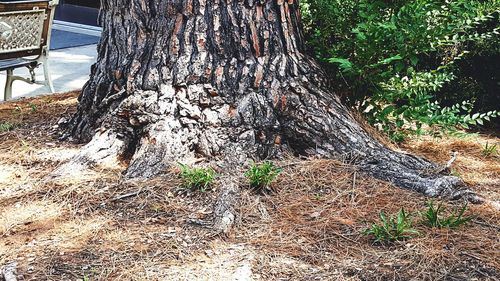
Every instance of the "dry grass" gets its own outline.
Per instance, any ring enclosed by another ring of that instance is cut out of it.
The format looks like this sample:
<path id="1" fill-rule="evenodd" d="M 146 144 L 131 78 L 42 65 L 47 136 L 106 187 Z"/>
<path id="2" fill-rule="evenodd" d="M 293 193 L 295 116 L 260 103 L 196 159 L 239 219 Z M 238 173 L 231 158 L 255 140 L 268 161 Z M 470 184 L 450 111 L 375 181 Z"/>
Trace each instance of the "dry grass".
<path id="1" fill-rule="evenodd" d="M 402 207 L 411 212 L 424 211 L 427 198 L 360 175 L 350 168 L 336 162 L 327 160 L 316 160 L 303 162 L 285 172 L 276 187 L 281 191 L 275 196 L 257 199 L 251 195 L 244 197 L 249 201 L 243 205 L 242 213 L 247 214 L 243 219 L 242 227 L 238 229 L 239 239 L 245 239 L 257 249 L 261 249 L 272 255 L 284 255 L 314 267 L 322 278 L 333 279 L 350 277 L 363 280 L 410 280 L 428 280 L 451 279 L 468 280 L 497 274 L 500 266 L 500 256 L 498 252 L 498 211 L 488 206 L 471 206 L 469 213 L 478 216 L 478 220 L 486 220 L 486 225 L 472 224 L 456 230 L 443 229 L 439 230 L 431 229 L 418 224 L 418 215 L 415 219 L 416 226 L 420 233 L 418 237 L 404 242 L 387 245 L 372 245 L 372 239 L 361 234 L 371 222 L 378 220 L 378 212 L 395 213 Z M 273 279 L 272 265 L 264 265 L 265 269 L 271 271 L 267 279 Z M 308 276 L 308 272 L 301 272 L 300 279 Z"/>
<path id="2" fill-rule="evenodd" d="M 445 163 L 450 159 L 450 155 L 452 151 L 458 152 L 458 157 L 452 168 L 453 173 L 461 177 L 474 190 L 491 200 L 500 201 L 499 193 L 500 181 L 500 139 L 491 136 L 483 135 L 473 136 L 468 136 L 452 138 L 441 138 L 421 137 L 418 139 L 412 140 L 405 144 L 406 149 L 436 162 Z M 490 155 L 484 155 L 486 144 L 498 146 L 498 151 Z"/>
<path id="3" fill-rule="evenodd" d="M 120 171 L 95 169 L 86 174 L 75 174 L 68 178 L 53 180 L 47 177 L 58 165 L 77 153 L 80 145 L 57 141 L 56 125 L 59 118 L 75 111 L 76 93 L 70 93 L 0 104 L 0 123 L 7 122 L 17 125 L 13 131 L 0 133 L 0 265 L 17 260 L 22 280 L 78 280 L 87 277 L 91 280 L 234 280 L 248 276 L 251 270 L 253 279 L 259 280 L 499 280 L 500 260 L 499 211 L 487 205 L 469 206 L 468 215 L 477 216 L 474 222 L 455 230 L 426 228 L 415 220 L 420 235 L 407 241 L 384 245 L 374 245 L 371 238 L 361 234 L 383 209 L 387 213 L 395 213 L 402 207 L 413 213 L 424 209 L 427 198 L 361 175 L 351 167 L 330 160 L 288 161 L 277 163 L 285 169 L 275 186 L 277 193 L 262 197 L 245 190 L 241 197 L 239 222 L 229 237 L 218 237 L 209 229 L 189 224 L 189 219 L 203 219 L 210 215 L 218 190 L 180 195 L 175 194 L 180 182 L 175 175 L 167 174 L 150 181 L 124 182 L 120 180 Z M 445 164 L 453 149 L 461 153 L 452 168 L 478 192 L 495 202 L 499 200 L 499 156 L 483 156 L 484 143 L 499 142 L 494 137 L 478 136 L 473 138 L 415 139 L 401 147 Z M 449 207 L 460 206 L 462 202 L 446 202 Z M 116 197 L 126 194 L 135 194 L 117 201 Z"/>

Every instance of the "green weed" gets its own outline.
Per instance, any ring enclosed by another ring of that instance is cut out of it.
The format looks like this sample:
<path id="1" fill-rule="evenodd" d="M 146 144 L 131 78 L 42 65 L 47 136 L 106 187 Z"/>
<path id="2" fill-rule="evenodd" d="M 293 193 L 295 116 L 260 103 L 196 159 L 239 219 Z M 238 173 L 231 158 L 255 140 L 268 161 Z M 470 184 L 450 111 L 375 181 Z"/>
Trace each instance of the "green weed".
<path id="1" fill-rule="evenodd" d="M 372 226 L 363 233 L 366 235 L 371 235 L 375 237 L 375 242 L 388 242 L 403 240 L 411 237 L 412 234 L 419 234 L 416 230 L 412 228 L 412 223 L 411 216 L 405 212 L 404 208 L 402 208 L 395 217 L 394 215 L 388 218 L 383 211 L 379 213 L 380 220 L 380 224 L 372 224 Z"/>
<path id="2" fill-rule="evenodd" d="M 36 112 L 38 109 L 37 105 L 31 102 L 28 103 L 28 104 L 31 109 L 31 112 Z"/>
<path id="3" fill-rule="evenodd" d="M 0 132 L 8 132 L 14 130 L 15 126 L 12 124 L 8 122 L 2 122 L 4 123 L 0 123 Z"/>
<path id="4" fill-rule="evenodd" d="M 497 144 L 495 144 L 491 145 L 487 142 L 485 146 L 483 147 L 482 154 L 483 156 L 488 157 L 498 155 L 498 149 Z"/>
<path id="5" fill-rule="evenodd" d="M 245 173 L 245 175 L 248 179 L 251 187 L 261 192 L 264 191 L 270 191 L 270 187 L 271 183 L 275 181 L 275 180 L 282 171 L 282 169 L 275 166 L 273 163 L 267 161 L 261 164 L 252 163 L 249 169 Z"/>
<path id="6" fill-rule="evenodd" d="M 428 226 L 432 227 L 445 228 L 456 228 L 469 222 L 473 218 L 469 217 L 464 217 L 464 213 L 467 208 L 467 204 L 458 210 L 454 210 L 448 217 L 444 218 L 442 213 L 446 211 L 445 210 L 441 203 L 435 208 L 433 200 L 432 201 L 427 202 L 427 211 L 422 214 L 423 223 Z"/>
<path id="7" fill-rule="evenodd" d="M 215 171 L 210 168 L 201 168 L 191 167 L 187 165 L 179 163 L 180 171 L 181 169 L 180 177 L 183 182 L 183 187 L 193 190 L 199 190 L 205 192 L 208 186 L 214 182 L 216 175 Z"/>
<path id="8" fill-rule="evenodd" d="M 320 194 L 315 194 L 314 197 L 315 200 L 321 200 L 322 199 L 322 195 Z"/>
<path id="9" fill-rule="evenodd" d="M 456 170 L 452 169 L 450 173 L 451 175 L 459 178 L 462 178 L 462 174 Z"/>

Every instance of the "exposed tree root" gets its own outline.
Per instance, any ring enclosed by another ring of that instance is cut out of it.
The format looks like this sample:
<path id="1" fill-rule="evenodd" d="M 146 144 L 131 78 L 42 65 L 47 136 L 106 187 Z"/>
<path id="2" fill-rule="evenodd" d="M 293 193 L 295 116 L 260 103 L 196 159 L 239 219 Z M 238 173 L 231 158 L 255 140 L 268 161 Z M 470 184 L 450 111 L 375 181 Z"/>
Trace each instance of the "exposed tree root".
<path id="1" fill-rule="evenodd" d="M 51 175 L 51 177 L 69 177 L 82 172 L 94 166 L 98 166 L 104 168 L 108 168 L 115 169 L 123 167 L 122 161 L 124 156 L 127 154 L 131 138 L 122 134 L 117 133 L 111 129 L 103 132 L 98 132 L 90 142 L 84 146 L 78 154 L 67 162 L 58 167 Z"/>
<path id="2" fill-rule="evenodd" d="M 352 124 L 350 130 L 356 130 L 349 144 L 349 131 L 342 133 L 335 132 L 335 129 L 346 130 L 347 126 L 338 127 L 341 120 L 335 120 L 336 128 L 323 127 L 321 135 L 333 136 L 319 138 L 304 129 L 312 125 L 294 123 L 294 133 L 289 127 L 281 133 L 275 130 L 274 135 L 287 139 L 288 143 L 261 143 L 256 138 L 259 130 L 238 129 L 230 127 L 225 127 L 221 124 L 207 128 L 207 124 L 199 123 L 189 126 L 180 126 L 176 129 L 165 125 L 164 121 L 142 128 L 143 132 L 137 135 L 117 133 L 115 129 L 108 129 L 95 135 L 91 142 L 82 149 L 81 153 L 55 171 L 52 176 L 71 175 L 80 170 L 97 165 L 108 168 L 126 168 L 124 175 L 126 179 L 150 178 L 162 173 L 177 162 L 188 162 L 199 157 L 216 163 L 225 170 L 243 165 L 251 159 L 258 160 L 266 156 L 274 157 L 286 154 L 295 154 L 307 156 L 339 159 L 356 166 L 359 170 L 376 178 L 391 182 L 398 186 L 422 193 L 428 196 L 455 199 L 464 197 L 473 202 L 481 202 L 480 197 L 468 190 L 460 178 L 448 175 L 449 166 L 435 164 L 419 157 L 388 149 L 368 136 L 362 128 Z M 350 122 L 349 115 L 346 115 L 346 122 Z M 134 131 L 132 127 L 124 132 Z M 139 136 L 140 141 L 134 141 Z M 131 163 L 126 167 L 127 162 Z M 342 141 L 338 142 L 339 137 Z"/>
<path id="3" fill-rule="evenodd" d="M 221 190 L 213 207 L 213 210 L 211 218 L 207 220 L 191 219 L 189 223 L 213 229 L 218 234 L 228 234 L 235 222 L 238 216 L 237 208 L 238 200 L 240 196 L 241 190 L 235 180 L 235 177 L 226 177 L 220 182 Z"/>
<path id="4" fill-rule="evenodd" d="M 231 179 L 226 179 L 223 184 L 224 188 L 218 198 L 215 204 L 213 212 L 213 228 L 218 231 L 222 233 L 227 234 L 230 230 L 235 221 L 237 214 L 236 208 L 237 200 L 239 197 L 240 189 L 235 181 Z"/>
<path id="5" fill-rule="evenodd" d="M 463 185 L 460 179 L 444 174 L 442 167 L 418 157 L 390 150 L 370 136 L 355 120 L 347 109 L 328 93 L 308 85 L 308 89 L 297 84 L 295 89 L 301 95 L 289 94 L 287 109 L 275 107 L 272 101 L 261 98 L 255 93 L 249 94 L 233 106 L 218 98 L 212 101 L 210 108 L 199 103 L 200 97 L 207 94 L 205 88 L 194 85 L 180 90 L 171 89 L 160 93 L 151 91 L 139 93 L 126 99 L 106 118 L 114 122 L 103 122 L 100 130 L 82 150 L 80 154 L 55 173 L 72 172 L 76 167 L 97 165 L 111 167 L 120 165 L 122 160 L 130 161 L 125 176 L 129 178 L 150 178 L 167 170 L 172 163 L 189 159 L 204 158 L 227 167 L 244 164 L 251 159 L 278 158 L 285 153 L 299 155 L 328 158 L 343 159 L 360 167 L 362 171 L 380 179 L 390 181 L 399 186 L 433 196 L 448 197 Z M 127 119 L 119 118 L 127 111 Z"/>
<path id="6" fill-rule="evenodd" d="M 15 281 L 17 280 L 16 276 L 17 272 L 17 263 L 13 262 L 1 267 L 0 268 L 0 280 L 7 281 Z"/>

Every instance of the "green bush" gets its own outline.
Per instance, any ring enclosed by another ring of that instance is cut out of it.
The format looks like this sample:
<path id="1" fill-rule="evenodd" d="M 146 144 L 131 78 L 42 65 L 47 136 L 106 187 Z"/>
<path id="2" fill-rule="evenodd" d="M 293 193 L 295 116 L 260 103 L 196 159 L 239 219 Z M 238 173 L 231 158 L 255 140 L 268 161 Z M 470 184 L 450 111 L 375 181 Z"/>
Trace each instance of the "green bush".
<path id="1" fill-rule="evenodd" d="M 270 190 L 269 188 L 271 184 L 277 177 L 281 172 L 283 170 L 277 167 L 271 162 L 267 161 L 261 164 L 252 163 L 249 169 L 245 173 L 245 175 L 249 181 L 251 187 L 261 192 Z"/>
<path id="2" fill-rule="evenodd" d="M 210 168 L 203 168 L 191 167 L 187 165 L 179 163 L 180 171 L 180 177 L 183 182 L 183 187 L 193 190 L 199 190 L 205 192 L 209 185 L 213 183 L 215 179 L 216 175 L 215 171 Z"/>
<path id="3" fill-rule="evenodd" d="M 406 133 L 422 133 L 434 130 L 444 131 L 483 123 L 498 115 L 497 111 L 477 112 L 477 97 L 486 88 L 486 82 L 468 81 L 473 75 L 460 70 L 466 65 L 473 64 L 479 57 L 500 55 L 498 44 L 500 31 L 499 18 L 500 0 L 422 0 L 400 1 L 364 0 L 304 0 L 302 6 L 308 47 L 338 79 L 339 91 L 351 93 L 344 98 L 367 116 L 370 123 L 389 134 L 396 140 L 401 140 Z M 493 75 L 484 70 L 485 81 L 500 79 L 500 75 Z M 498 88 L 489 85 L 489 92 L 497 92 Z M 449 86 L 461 83 L 462 87 Z"/>
<path id="4" fill-rule="evenodd" d="M 379 215 L 380 219 L 380 224 L 372 224 L 372 226 L 363 233 L 366 235 L 371 235 L 375 237 L 375 242 L 387 242 L 403 240 L 409 238 L 414 234 L 419 234 L 416 230 L 412 228 L 412 223 L 411 216 L 407 214 L 403 208 L 396 215 L 392 215 L 389 219 L 382 210 Z"/>

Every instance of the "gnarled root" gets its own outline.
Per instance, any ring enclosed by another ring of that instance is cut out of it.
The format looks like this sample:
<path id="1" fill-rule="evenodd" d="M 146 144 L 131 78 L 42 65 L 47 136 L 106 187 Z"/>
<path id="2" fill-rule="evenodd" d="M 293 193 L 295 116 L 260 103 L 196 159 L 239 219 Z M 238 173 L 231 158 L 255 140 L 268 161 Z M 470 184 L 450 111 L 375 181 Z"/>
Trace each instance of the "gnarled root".
<path id="1" fill-rule="evenodd" d="M 213 228 L 218 231 L 225 234 L 229 232 L 235 221 L 237 216 L 236 206 L 238 197 L 239 197 L 240 189 L 234 179 L 229 178 L 229 179 L 224 180 L 223 184 L 224 188 L 218 197 L 214 207 L 213 216 Z"/>
<path id="2" fill-rule="evenodd" d="M 16 276 L 17 272 L 17 263 L 13 262 L 1 267 L 0 268 L 0 280 L 7 281 L 15 281 L 17 280 Z"/>

